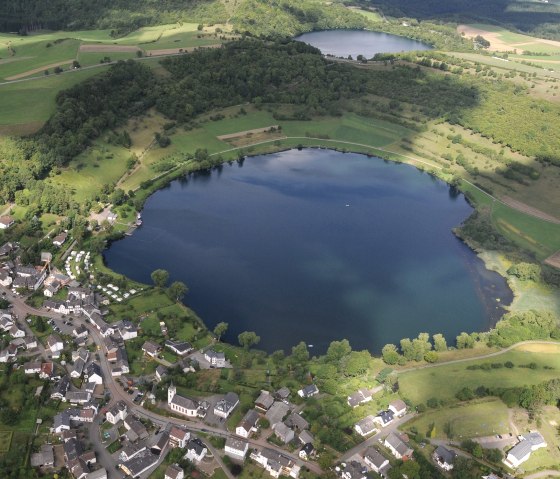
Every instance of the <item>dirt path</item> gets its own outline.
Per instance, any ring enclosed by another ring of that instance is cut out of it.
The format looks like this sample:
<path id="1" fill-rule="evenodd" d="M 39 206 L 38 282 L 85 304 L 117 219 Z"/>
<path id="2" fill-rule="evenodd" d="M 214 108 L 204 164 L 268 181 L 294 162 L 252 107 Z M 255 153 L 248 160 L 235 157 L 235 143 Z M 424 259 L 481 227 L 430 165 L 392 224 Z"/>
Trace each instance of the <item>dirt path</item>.
<path id="1" fill-rule="evenodd" d="M 138 46 L 134 45 L 118 45 L 96 44 L 82 44 L 79 48 L 79 52 L 90 53 L 100 53 L 123 52 L 125 53 L 130 52 L 135 52 L 141 50 Z"/>
<path id="2" fill-rule="evenodd" d="M 252 134 L 262 133 L 263 132 L 267 132 L 272 129 L 278 129 L 278 125 L 271 125 L 271 126 L 260 128 L 249 130 L 223 135 L 217 136 L 218 139 L 223 141 L 224 140 L 233 139 L 241 137 Z"/>
<path id="3" fill-rule="evenodd" d="M 38 73 L 43 72 L 43 71 L 72 63 L 75 60 L 73 59 L 63 61 L 59 62 L 40 67 L 5 78 L 5 80 L 11 81 L 16 80 Z"/>
<path id="4" fill-rule="evenodd" d="M 144 157 L 151 149 L 155 144 L 156 140 L 155 141 L 155 137 L 149 144 L 142 152 L 138 158 L 137 164 L 135 166 L 132 170 L 127 170 L 121 177 L 118 181 L 116 185 L 118 187 L 128 178 L 134 174 L 142 165 L 142 160 Z"/>

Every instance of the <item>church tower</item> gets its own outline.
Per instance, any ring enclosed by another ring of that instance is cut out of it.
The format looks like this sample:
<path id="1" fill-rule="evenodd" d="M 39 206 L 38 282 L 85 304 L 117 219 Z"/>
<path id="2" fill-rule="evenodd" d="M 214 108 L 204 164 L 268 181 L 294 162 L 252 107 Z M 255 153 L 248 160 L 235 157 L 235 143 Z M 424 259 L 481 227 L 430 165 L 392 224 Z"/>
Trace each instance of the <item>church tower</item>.
<path id="1" fill-rule="evenodd" d="M 176 387 L 171 383 L 168 389 L 168 404 L 171 404 L 172 400 L 176 393 Z"/>

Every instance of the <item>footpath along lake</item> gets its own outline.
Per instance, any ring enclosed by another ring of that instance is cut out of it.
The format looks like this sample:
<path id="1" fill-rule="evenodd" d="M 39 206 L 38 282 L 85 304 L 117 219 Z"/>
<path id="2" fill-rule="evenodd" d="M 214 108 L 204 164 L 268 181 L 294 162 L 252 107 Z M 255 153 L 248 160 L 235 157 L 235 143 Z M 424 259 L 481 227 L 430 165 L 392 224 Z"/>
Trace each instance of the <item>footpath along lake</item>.
<path id="1" fill-rule="evenodd" d="M 250 329 L 262 337 L 259 347 L 271 351 L 281 348 L 288 350 L 301 340 L 314 345 L 313 353 L 324 352 L 330 341 L 348 338 L 354 348 L 378 352 L 384 344 L 424 332 L 443 333 L 452 342 L 458 333 L 486 330 L 504 313 L 500 305 L 510 304 L 513 296 L 503 277 L 487 270 L 476 255 L 450 231 L 473 212 L 463 195 L 454 193 L 448 185 L 410 166 L 361 155 L 316 149 L 304 149 L 254 157 L 213 171 L 175 181 L 149 198 L 143 212 L 143 225 L 132 236 L 114 243 L 104 254 L 109 267 L 136 280 L 151 283 L 150 273 L 159 267 L 170 271 L 171 279 L 184 281 L 191 289 L 186 301 L 211 328 L 222 320 L 231 325 L 225 339 L 236 343 L 238 333 Z"/>
<path id="2" fill-rule="evenodd" d="M 432 48 L 430 45 L 419 41 L 404 37 L 385 33 L 362 30 L 326 30 L 302 34 L 294 39 L 310 44 L 319 49 L 325 55 L 332 55 L 345 58 L 351 55 L 355 60 L 358 55 L 362 55 L 369 60 L 377 53 L 396 53 L 405 51 L 428 50 Z"/>

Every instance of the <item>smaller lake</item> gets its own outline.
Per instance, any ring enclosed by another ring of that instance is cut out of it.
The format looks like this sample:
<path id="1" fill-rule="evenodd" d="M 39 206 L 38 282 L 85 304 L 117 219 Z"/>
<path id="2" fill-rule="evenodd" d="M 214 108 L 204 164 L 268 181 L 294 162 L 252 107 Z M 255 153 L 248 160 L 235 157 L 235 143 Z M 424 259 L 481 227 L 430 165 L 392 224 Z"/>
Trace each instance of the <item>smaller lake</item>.
<path id="1" fill-rule="evenodd" d="M 328 54 L 341 57 L 346 57 L 350 55 L 355 59 L 358 55 L 362 55 L 369 59 L 373 57 L 376 53 L 397 53 L 405 51 L 426 50 L 433 48 L 428 44 L 408 38 L 385 33 L 361 30 L 328 30 L 306 33 L 294 38 L 320 49 L 323 54 Z"/>

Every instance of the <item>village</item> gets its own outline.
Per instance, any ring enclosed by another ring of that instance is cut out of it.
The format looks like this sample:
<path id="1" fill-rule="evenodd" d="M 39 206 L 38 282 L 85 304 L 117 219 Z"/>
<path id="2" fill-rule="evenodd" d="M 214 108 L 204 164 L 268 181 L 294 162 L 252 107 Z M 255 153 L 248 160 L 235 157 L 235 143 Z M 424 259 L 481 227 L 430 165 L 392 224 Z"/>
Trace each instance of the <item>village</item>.
<path id="1" fill-rule="evenodd" d="M 48 440 L 30 457 L 31 465 L 43 471 L 54 471 L 66 468 L 75 479 L 147 478 L 171 456 L 176 461 L 165 466 L 164 479 L 182 479 L 196 468 L 210 478 L 219 468 L 231 479 L 235 464 L 252 463 L 274 477 L 321 477 L 323 473 L 320 458 L 325 449 L 318 450 L 306 416 L 307 400 L 319 401 L 323 395 L 315 383 L 302 384 L 300 389 L 261 390 L 251 405 L 245 407 L 238 424 L 230 428 L 227 421 L 240 407 L 240 396 L 232 391 L 196 398 L 181 394 L 172 381 L 168 383 L 166 401 L 156 394 L 157 385 L 164 383 L 172 371 L 194 376 L 201 370 L 233 368 L 226 354 L 210 345 L 199 349 L 189 342 L 168 337 L 163 341 L 150 338 L 141 344 L 141 353 L 144 359 L 158 364 L 148 376 L 143 378 L 132 375 L 125 343 L 138 339 L 140 326 L 133 318 L 113 321 L 108 308 L 110 304 L 123 302 L 143 294 L 142 287 L 123 289 L 111 284 L 96 283 L 91 264 L 91 252 L 68 249 L 64 256 L 64 270 L 52 267 L 52 253 L 42 253 L 40 265 L 22 264 L 18 244 L 9 242 L 0 247 L 0 285 L 4 308 L 0 313 L 0 327 L 5 346 L 0 352 L 0 362 L 42 381 L 35 394 L 58 404 L 58 411 L 48 426 Z M 395 461 L 414 461 L 415 451 L 408 437 L 398 429 L 417 413 L 397 397 L 383 410 L 366 415 L 354 425 L 354 432 L 360 440 L 357 446 L 336 459 L 330 472 L 344 479 L 387 478 Z M 548 445 L 539 431 L 528 431 L 518 437 L 504 459 L 504 465 L 514 472 L 537 450 Z M 433 463 L 444 473 L 451 471 L 458 455 L 465 454 L 446 444 L 438 444 L 431 456 Z M 371 384 L 346 397 L 346 408 L 358 410 L 384 390 L 383 385 Z M 26 296 L 43 291 L 40 307 L 25 303 Z M 67 242 L 67 232 L 61 232 L 52 238 L 53 245 L 59 249 Z M 38 340 L 35 332 L 47 329 L 52 332 Z M 8 228 L 13 220 L 2 217 L 0 223 Z M 171 352 L 176 362 L 166 360 L 165 351 Z M 36 428 L 45 427 L 41 418 L 36 418 Z M 160 321 L 161 332 L 167 333 L 165 321 Z M 505 478 L 492 473 L 483 479 Z"/>

